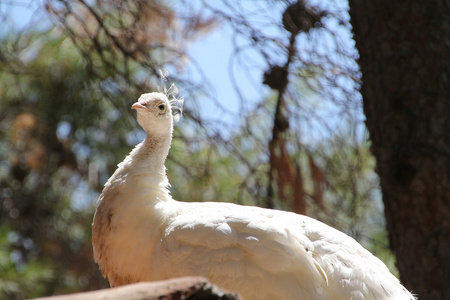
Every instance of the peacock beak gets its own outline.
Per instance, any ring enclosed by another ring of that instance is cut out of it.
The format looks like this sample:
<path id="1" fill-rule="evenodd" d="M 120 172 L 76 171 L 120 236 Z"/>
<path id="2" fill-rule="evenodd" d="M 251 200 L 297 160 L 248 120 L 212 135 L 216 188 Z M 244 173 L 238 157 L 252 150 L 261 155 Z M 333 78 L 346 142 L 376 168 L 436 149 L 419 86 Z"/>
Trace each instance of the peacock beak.
<path id="1" fill-rule="evenodd" d="M 142 108 L 140 109 L 145 109 L 146 107 L 140 103 L 138 102 L 134 103 L 131 107 L 131 108 L 136 110 Z"/>

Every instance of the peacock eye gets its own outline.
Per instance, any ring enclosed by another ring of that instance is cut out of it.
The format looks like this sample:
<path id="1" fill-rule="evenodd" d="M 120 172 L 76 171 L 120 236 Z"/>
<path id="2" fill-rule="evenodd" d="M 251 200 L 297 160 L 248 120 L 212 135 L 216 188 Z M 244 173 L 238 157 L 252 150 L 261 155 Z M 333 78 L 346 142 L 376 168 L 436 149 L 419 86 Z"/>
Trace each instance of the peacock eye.
<path id="1" fill-rule="evenodd" d="M 165 109 L 165 105 L 163 104 L 159 105 L 158 107 L 160 111 L 164 111 Z"/>

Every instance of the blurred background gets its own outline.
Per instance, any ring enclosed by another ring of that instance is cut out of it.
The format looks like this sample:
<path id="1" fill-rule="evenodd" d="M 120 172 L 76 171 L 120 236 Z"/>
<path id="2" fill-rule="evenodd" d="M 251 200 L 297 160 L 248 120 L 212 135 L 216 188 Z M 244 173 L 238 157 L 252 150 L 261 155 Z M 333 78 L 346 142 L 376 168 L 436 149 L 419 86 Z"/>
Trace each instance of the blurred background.
<path id="1" fill-rule="evenodd" d="M 293 211 L 315 217 L 351 235 L 384 261 L 395 274 L 394 260 L 388 245 L 380 190 L 364 122 L 356 51 L 349 22 L 348 3 L 343 0 L 297 2 L 265 0 L 255 1 L 85 0 L 60 0 L 22 1 L 0 1 L 0 230 L 0 299 L 20 299 L 98 289 L 108 287 L 92 258 L 91 226 L 97 200 L 103 185 L 126 155 L 145 136 L 129 106 L 143 93 L 162 90 L 174 83 L 185 102 L 183 119 L 175 125 L 175 135 L 167 164 L 172 196 L 179 201 L 224 201 Z"/>

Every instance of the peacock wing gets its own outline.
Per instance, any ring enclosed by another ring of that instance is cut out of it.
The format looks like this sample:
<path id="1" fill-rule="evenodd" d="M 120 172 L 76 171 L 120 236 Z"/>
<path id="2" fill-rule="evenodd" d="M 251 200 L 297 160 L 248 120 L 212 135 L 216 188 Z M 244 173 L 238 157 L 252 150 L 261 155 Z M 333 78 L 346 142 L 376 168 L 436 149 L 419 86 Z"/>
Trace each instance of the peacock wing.
<path id="1" fill-rule="evenodd" d="M 292 228 L 292 224 L 276 211 L 264 210 L 259 208 L 220 203 L 180 203 L 179 213 L 172 218 L 165 230 L 161 250 L 164 254 L 162 259 L 167 261 L 163 269 L 172 276 L 201 275 L 209 278 L 212 282 L 232 291 L 239 291 L 246 299 L 331 299 L 324 296 L 327 284 L 327 276 L 313 256 L 314 244 L 297 228 Z"/>

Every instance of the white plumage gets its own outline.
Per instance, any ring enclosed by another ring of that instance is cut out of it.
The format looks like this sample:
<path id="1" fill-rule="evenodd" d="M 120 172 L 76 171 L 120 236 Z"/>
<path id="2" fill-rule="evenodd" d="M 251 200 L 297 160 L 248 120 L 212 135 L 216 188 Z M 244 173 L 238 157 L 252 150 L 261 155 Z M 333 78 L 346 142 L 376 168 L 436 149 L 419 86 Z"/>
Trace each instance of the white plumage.
<path id="1" fill-rule="evenodd" d="M 137 110 L 137 119 L 147 134 L 145 140 L 135 147 L 107 182 L 100 197 L 93 225 L 93 237 L 94 257 L 112 286 L 117 286 L 140 281 L 152 281 L 192 275 L 202 275 L 214 283 L 230 291 L 238 292 L 246 299 L 339 299 L 354 300 L 359 299 L 398 300 L 414 298 L 389 271 L 383 263 L 350 237 L 314 219 L 293 213 L 225 203 L 186 203 L 173 200 L 168 191 L 169 183 L 165 173 L 164 163 L 170 147 L 173 127 L 174 100 L 170 101 L 161 93 L 143 94 L 132 107 Z"/>

